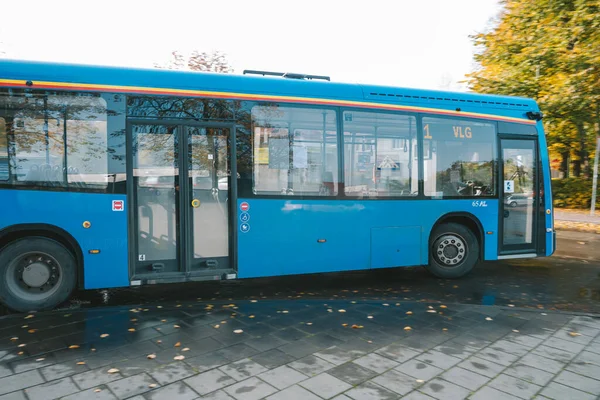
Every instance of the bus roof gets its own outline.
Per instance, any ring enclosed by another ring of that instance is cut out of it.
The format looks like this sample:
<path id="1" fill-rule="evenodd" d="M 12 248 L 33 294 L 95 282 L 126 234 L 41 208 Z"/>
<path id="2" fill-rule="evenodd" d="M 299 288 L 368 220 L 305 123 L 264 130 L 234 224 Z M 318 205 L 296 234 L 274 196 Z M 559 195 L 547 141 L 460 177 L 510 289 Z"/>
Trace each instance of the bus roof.
<path id="1" fill-rule="evenodd" d="M 539 111 L 536 101 L 528 98 L 418 89 L 333 82 L 250 75 L 227 74 L 159 69 L 147 69 L 111 66 L 85 65 L 13 60 L 0 60 L 0 86 L 21 86 L 26 80 L 33 83 L 32 88 L 36 88 L 36 82 L 57 83 L 70 83 L 73 89 L 79 90 L 78 85 L 98 85 L 107 86 L 102 89 L 109 93 L 112 89 L 121 88 L 117 91 L 136 92 L 135 88 L 152 88 L 176 90 L 201 90 L 209 92 L 242 93 L 247 94 L 302 97 L 363 102 L 372 102 L 392 104 L 407 104 L 428 106 L 465 107 L 472 110 L 479 109 L 501 109 L 529 111 Z"/>

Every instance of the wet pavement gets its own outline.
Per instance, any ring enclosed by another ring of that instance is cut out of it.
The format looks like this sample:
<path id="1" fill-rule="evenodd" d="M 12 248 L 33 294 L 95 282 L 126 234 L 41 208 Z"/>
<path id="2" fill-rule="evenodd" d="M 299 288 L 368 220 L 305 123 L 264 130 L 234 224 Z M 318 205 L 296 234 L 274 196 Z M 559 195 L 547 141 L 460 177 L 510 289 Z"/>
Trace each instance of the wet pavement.
<path id="1" fill-rule="evenodd" d="M 0 316 L 0 400 L 75 399 L 193 399 L 234 400 L 402 399 L 596 399 L 600 394 L 600 321 L 594 314 L 600 314 L 600 236 L 573 232 L 560 232 L 556 257 L 482 264 L 467 277 L 453 281 L 433 278 L 421 268 L 370 271 L 236 281 L 153 286 L 122 290 L 80 292 L 62 309 L 51 312 Z"/>

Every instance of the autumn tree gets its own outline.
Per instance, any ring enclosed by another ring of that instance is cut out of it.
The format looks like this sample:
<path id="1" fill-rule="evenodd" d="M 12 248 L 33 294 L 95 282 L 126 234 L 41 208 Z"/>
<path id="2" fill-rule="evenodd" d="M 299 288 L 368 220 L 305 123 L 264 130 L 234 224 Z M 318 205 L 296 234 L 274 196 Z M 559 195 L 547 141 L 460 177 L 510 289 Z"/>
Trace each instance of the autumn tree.
<path id="1" fill-rule="evenodd" d="M 223 73 L 232 73 L 233 69 L 230 65 L 226 55 L 220 51 L 206 52 L 200 52 L 195 50 L 186 58 L 181 52 L 176 50 L 171 53 L 172 58 L 165 65 L 155 64 L 155 68 L 160 68 L 186 70 Z"/>
<path id="2" fill-rule="evenodd" d="M 545 115 L 544 120 L 550 151 L 562 158 L 561 169 L 567 176 L 569 172 L 568 160 L 572 159 L 573 173 L 577 176 L 590 174 L 590 158 L 594 150 L 595 137 L 600 134 L 600 0 L 503 0 L 504 8 L 496 27 L 488 32 L 472 36 L 478 49 L 475 58 L 480 68 L 468 75 L 470 88 L 477 92 L 524 96 L 536 99 Z"/>

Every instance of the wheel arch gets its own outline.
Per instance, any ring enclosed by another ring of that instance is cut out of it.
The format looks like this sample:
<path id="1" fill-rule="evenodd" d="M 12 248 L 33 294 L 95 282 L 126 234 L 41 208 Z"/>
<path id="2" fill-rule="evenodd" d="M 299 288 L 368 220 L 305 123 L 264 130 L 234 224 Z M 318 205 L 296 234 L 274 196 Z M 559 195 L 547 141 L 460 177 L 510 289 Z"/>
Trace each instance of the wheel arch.
<path id="1" fill-rule="evenodd" d="M 83 278 L 83 253 L 79 244 L 75 238 L 69 233 L 63 229 L 55 225 L 39 223 L 32 223 L 30 224 L 18 224 L 10 226 L 0 230 L 0 250 L 9 244 L 17 240 L 29 237 L 43 237 L 54 240 L 62 245 L 74 255 L 77 263 L 77 286 L 82 288 Z"/>
<path id="2" fill-rule="evenodd" d="M 435 221 L 430 232 L 428 240 L 428 250 L 429 252 L 433 233 L 436 227 L 444 223 L 456 223 L 464 226 L 471 230 L 477 239 L 480 248 L 479 255 L 480 260 L 484 260 L 485 238 L 483 227 L 479 219 L 473 214 L 466 212 L 452 212 L 443 215 Z"/>

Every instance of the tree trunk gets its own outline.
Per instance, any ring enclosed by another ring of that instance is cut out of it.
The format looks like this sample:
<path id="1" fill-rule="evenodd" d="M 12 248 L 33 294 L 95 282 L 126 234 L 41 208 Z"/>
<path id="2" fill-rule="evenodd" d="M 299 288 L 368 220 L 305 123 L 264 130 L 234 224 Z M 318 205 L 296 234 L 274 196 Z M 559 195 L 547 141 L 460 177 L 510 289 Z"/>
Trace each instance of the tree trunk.
<path id="1" fill-rule="evenodd" d="M 570 152 L 568 150 L 561 153 L 562 162 L 561 160 L 561 162 L 560 171 L 563 172 L 563 178 L 569 178 L 569 156 Z"/>
<path id="2" fill-rule="evenodd" d="M 586 131 L 584 126 L 582 122 L 577 122 L 577 128 L 579 140 L 579 146 L 578 153 L 579 163 L 578 167 L 580 172 L 575 176 L 579 176 L 583 173 L 585 178 L 589 178 L 591 172 L 589 168 L 589 163 L 587 147 L 586 135 Z"/>

